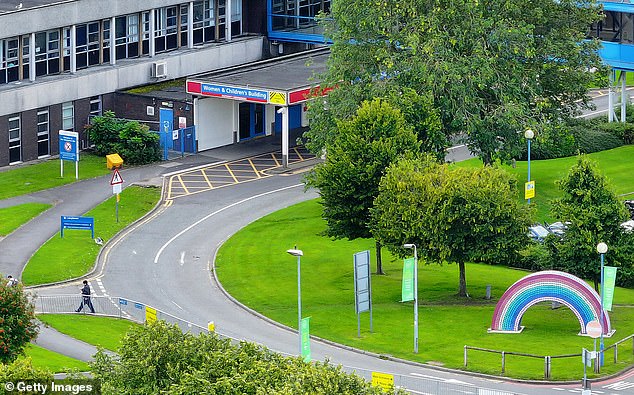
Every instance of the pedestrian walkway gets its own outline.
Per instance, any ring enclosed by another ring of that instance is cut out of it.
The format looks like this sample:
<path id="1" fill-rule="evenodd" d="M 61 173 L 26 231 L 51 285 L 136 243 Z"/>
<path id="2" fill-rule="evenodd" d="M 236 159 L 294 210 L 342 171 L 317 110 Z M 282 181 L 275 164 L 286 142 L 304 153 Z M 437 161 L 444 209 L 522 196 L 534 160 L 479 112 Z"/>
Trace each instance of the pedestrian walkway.
<path id="1" fill-rule="evenodd" d="M 9 274 L 21 279 L 22 270 L 30 258 L 45 242 L 59 231 L 61 216 L 80 216 L 113 195 L 110 183 L 111 175 L 106 175 L 101 177 L 85 180 L 50 189 L 8 199 L 0 200 L 0 208 L 13 206 L 30 202 L 50 203 L 53 207 L 43 213 L 0 240 L 0 273 Z M 232 161 L 269 152 L 279 151 L 278 138 L 272 136 L 218 148 L 174 160 L 139 167 L 123 168 L 120 173 L 125 181 L 124 187 L 134 184 L 147 184 L 162 185 L 162 175 L 222 161 Z"/>

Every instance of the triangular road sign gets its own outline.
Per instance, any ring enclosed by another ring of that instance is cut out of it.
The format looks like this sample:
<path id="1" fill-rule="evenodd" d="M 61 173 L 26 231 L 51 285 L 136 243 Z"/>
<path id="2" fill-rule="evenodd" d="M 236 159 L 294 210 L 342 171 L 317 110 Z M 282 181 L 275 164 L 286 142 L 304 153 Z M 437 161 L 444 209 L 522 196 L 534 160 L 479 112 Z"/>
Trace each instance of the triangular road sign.
<path id="1" fill-rule="evenodd" d="M 112 185 L 121 184 L 123 183 L 123 180 L 118 170 L 118 169 L 115 168 L 114 170 L 110 184 Z"/>

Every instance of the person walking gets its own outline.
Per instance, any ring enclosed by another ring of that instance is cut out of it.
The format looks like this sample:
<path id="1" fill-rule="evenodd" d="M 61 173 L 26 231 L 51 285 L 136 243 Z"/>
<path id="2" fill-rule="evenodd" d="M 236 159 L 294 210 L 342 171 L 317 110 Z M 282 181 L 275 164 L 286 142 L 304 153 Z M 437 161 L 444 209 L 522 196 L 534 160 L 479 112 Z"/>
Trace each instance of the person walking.
<path id="1" fill-rule="evenodd" d="M 95 311 L 91 301 L 91 297 L 90 296 L 91 292 L 90 287 L 88 284 L 87 280 L 84 280 L 83 283 L 84 284 L 81 290 L 82 297 L 82 301 L 78 309 L 74 311 L 79 312 L 84 308 L 82 307 L 87 306 L 91 309 L 91 313 L 95 313 Z"/>

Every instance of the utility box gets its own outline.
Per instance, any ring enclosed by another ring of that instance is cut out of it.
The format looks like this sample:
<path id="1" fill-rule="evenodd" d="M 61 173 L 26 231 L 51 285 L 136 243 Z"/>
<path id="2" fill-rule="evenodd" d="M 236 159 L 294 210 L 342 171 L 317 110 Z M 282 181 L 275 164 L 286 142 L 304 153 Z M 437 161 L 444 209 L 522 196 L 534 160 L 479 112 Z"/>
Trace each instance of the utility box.
<path id="1" fill-rule="evenodd" d="M 107 168 L 111 170 L 121 167 L 123 163 L 123 159 L 117 154 L 116 153 L 114 154 L 106 155 L 107 164 Z"/>

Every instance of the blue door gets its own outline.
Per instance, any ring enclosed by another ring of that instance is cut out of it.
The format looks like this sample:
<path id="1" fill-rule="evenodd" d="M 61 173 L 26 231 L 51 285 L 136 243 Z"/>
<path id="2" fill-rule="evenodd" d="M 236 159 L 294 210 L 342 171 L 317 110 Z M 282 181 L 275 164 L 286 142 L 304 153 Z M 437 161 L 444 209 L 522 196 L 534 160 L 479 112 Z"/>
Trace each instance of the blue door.
<path id="1" fill-rule="evenodd" d="M 161 138 L 161 146 L 165 149 L 173 149 L 173 119 L 173 110 L 166 108 L 160 108 L 160 127 L 159 131 Z"/>

